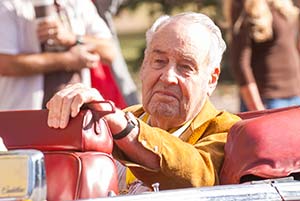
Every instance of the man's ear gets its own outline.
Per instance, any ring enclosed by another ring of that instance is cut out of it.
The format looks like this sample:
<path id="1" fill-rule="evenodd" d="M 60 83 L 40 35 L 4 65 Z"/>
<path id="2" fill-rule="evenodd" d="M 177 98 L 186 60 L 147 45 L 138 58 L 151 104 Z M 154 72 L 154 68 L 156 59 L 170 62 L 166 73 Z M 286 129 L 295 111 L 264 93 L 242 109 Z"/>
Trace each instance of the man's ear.
<path id="1" fill-rule="evenodd" d="M 215 67 L 211 73 L 210 74 L 209 82 L 208 84 L 208 88 L 207 95 L 210 96 L 213 92 L 215 89 L 217 85 L 220 73 L 220 67 Z"/>

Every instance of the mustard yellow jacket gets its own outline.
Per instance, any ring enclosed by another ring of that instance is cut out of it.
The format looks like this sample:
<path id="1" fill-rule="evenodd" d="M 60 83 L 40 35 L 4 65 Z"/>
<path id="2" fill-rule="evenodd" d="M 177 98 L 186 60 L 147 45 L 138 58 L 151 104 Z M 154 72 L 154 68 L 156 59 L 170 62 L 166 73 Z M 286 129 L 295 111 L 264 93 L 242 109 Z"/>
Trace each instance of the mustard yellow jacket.
<path id="1" fill-rule="evenodd" d="M 141 120 L 139 120 L 140 131 L 138 141 L 147 149 L 160 156 L 160 170 L 153 170 L 132 162 L 115 146 L 113 155 L 126 165 L 136 177 L 149 186 L 154 183 L 159 182 L 159 189 L 171 189 L 191 187 L 208 186 L 219 184 L 219 178 L 218 174 L 222 165 L 224 154 L 224 145 L 226 141 L 228 131 L 233 124 L 241 119 L 240 118 L 225 111 L 219 111 L 207 100 L 201 112 L 194 118 L 189 126 L 179 138 L 172 135 L 168 132 L 159 128 L 152 127 Z M 137 117 L 145 112 L 141 105 L 128 108 Z"/>

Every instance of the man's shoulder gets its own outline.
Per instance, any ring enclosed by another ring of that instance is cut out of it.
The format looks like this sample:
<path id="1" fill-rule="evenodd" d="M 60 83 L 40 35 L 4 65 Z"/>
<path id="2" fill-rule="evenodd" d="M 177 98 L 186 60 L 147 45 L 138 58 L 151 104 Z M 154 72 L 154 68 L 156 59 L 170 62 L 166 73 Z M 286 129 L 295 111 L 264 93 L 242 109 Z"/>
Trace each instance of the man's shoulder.
<path id="1" fill-rule="evenodd" d="M 226 131 L 228 131 L 231 127 L 232 125 L 241 120 L 242 119 L 238 116 L 232 113 L 225 111 L 220 111 L 220 112 L 216 117 L 212 119 L 211 123 L 215 125 L 215 126 L 221 130 Z"/>

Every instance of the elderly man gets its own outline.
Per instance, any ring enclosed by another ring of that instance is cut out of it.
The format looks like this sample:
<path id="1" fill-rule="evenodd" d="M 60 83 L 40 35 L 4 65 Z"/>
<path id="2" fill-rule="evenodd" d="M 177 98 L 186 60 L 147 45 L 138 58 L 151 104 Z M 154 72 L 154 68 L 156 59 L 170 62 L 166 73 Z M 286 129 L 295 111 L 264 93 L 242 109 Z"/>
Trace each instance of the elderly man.
<path id="1" fill-rule="evenodd" d="M 198 186 L 207 186 L 219 184 L 218 174 L 222 164 L 224 152 L 223 148 L 225 143 L 228 130 L 240 118 L 225 111 L 219 111 L 210 103 L 209 98 L 216 86 L 220 72 L 220 64 L 225 45 L 219 29 L 207 16 L 197 13 L 183 13 L 171 17 L 165 16 L 158 19 L 147 33 L 147 47 L 145 51 L 145 57 L 141 69 L 140 76 L 142 83 L 142 105 L 134 106 L 126 109 L 127 112 L 117 109 L 113 112 L 103 116 L 110 128 L 115 142 L 114 152 L 116 157 L 131 170 L 134 175 L 148 186 L 156 182 L 160 183 L 160 189 L 171 189 Z M 68 87 L 56 94 L 47 104 L 49 110 L 48 125 L 55 128 L 66 128 L 70 116 L 75 117 L 84 103 L 104 100 L 95 89 L 85 87 L 79 83 Z M 109 110 L 109 104 L 102 102 L 96 105 L 98 110 Z"/>

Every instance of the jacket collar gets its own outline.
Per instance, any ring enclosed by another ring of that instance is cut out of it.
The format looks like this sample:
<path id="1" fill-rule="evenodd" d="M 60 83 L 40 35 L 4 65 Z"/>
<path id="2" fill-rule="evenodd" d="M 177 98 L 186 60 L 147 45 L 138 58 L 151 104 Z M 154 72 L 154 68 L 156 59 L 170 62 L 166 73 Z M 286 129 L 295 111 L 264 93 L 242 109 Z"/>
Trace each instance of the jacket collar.
<path id="1" fill-rule="evenodd" d="M 194 139 L 189 139 L 194 136 L 191 136 L 194 132 L 197 127 L 197 129 L 200 127 L 211 119 L 217 116 L 220 112 L 220 111 L 216 109 L 210 101 L 208 97 L 198 115 L 194 118 L 190 124 L 190 125 L 183 133 L 180 137 L 183 141 L 187 141 L 193 144 Z M 126 111 L 132 111 L 135 116 L 138 117 L 142 115 L 145 111 L 142 105 L 134 105 L 136 106 L 132 106 L 126 109 Z M 200 136 L 195 136 L 195 138 L 198 138 Z"/>
<path id="2" fill-rule="evenodd" d="M 186 130 L 180 137 L 183 141 L 189 142 L 190 144 L 194 144 L 200 137 L 203 133 L 207 127 L 211 119 L 215 118 L 220 112 L 220 111 L 216 109 L 209 99 L 207 99 L 204 104 L 201 110 L 196 117 L 192 120 L 191 124 Z M 199 129 L 204 131 L 201 132 L 195 132 L 196 128 L 197 130 Z"/>

